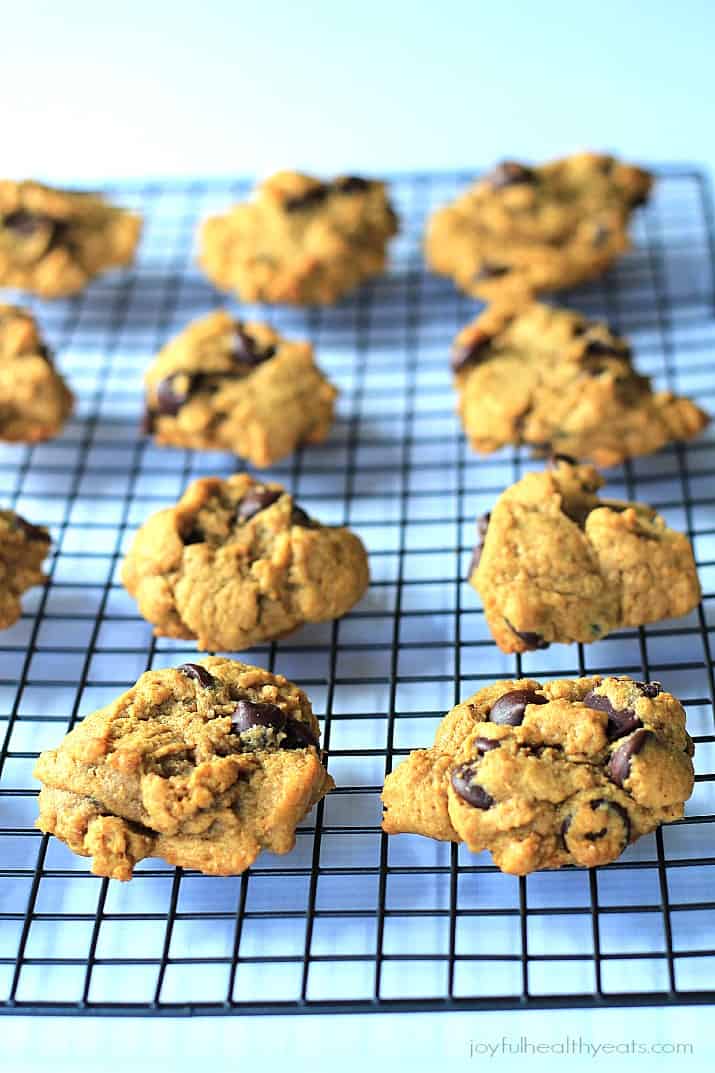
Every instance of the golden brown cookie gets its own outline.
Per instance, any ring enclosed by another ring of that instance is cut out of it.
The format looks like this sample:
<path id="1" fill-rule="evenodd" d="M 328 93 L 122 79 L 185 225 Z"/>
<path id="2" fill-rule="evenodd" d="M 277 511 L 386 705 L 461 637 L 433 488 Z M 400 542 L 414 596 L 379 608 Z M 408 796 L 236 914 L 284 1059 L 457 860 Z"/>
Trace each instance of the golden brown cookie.
<path id="1" fill-rule="evenodd" d="M 131 264 L 141 232 L 141 216 L 112 205 L 98 194 L 57 189 L 32 181 L 17 182 L 0 180 L 0 285 L 17 288 L 48 298 L 62 297 L 80 292 L 89 280 L 107 269 Z"/>
<path id="2" fill-rule="evenodd" d="M 220 290 L 235 292 L 242 301 L 312 305 L 331 304 L 366 280 L 381 273 L 385 266 L 387 241 L 397 232 L 397 218 L 386 196 L 385 183 L 353 176 L 342 176 L 328 182 L 301 173 L 281 171 L 261 183 L 251 200 L 233 206 L 228 213 L 206 219 L 200 234 L 200 265 Z"/>
<path id="3" fill-rule="evenodd" d="M 703 429 L 710 419 L 696 404 L 669 391 L 653 391 L 649 378 L 639 375 L 631 364 L 631 347 L 604 324 L 564 309 L 555 309 L 537 302 L 520 306 L 491 306 L 457 335 L 452 356 L 459 413 L 472 448 L 486 454 L 508 444 L 528 444 L 538 453 L 554 450 L 604 466 L 616 465 L 626 458 L 652 453 L 670 442 L 691 439 Z"/>
<path id="4" fill-rule="evenodd" d="M 314 363 L 312 346 L 306 342 L 286 340 L 266 324 L 240 322 L 223 311 L 217 311 L 190 324 L 184 331 L 164 347 L 146 374 L 147 405 L 145 427 L 158 444 L 199 449 L 230 451 L 260 467 L 268 466 L 285 457 L 303 443 L 319 443 L 327 436 L 332 422 L 336 390 Z"/>
<path id="5" fill-rule="evenodd" d="M 347 528 L 320 525 L 293 502 L 293 497 L 275 482 L 259 483 L 243 473 L 224 480 L 208 478 L 192 482 L 176 506 L 155 513 L 138 531 L 122 568 L 122 582 L 138 604 L 141 615 L 155 626 L 155 634 L 196 640 L 202 650 L 240 651 L 258 643 L 284 636 L 307 622 L 320 622 L 341 617 L 363 596 L 369 581 L 367 554 L 359 538 Z"/>
<path id="6" fill-rule="evenodd" d="M 12 510 L 0 510 L 0 629 L 6 629 L 13 625 L 21 615 L 21 595 L 28 589 L 45 581 L 42 564 L 50 549 L 50 537 L 46 528 L 33 525 Z"/>
<path id="7" fill-rule="evenodd" d="M 74 399 L 64 380 L 53 364 L 52 355 L 40 337 L 35 321 L 29 312 L 18 307 L 0 304 L 0 440 L 31 443 L 48 439 L 58 434 L 73 408 Z"/>
<path id="8" fill-rule="evenodd" d="M 34 774 L 43 783 L 37 827 L 62 839 L 75 854 L 92 857 L 92 873 L 122 880 L 130 880 L 135 863 L 146 857 L 161 857 L 169 863 L 215 875 L 241 874 L 264 849 L 282 855 L 294 848 L 296 824 L 335 785 L 321 762 L 318 724 L 305 693 L 282 676 L 227 659 L 209 658 L 199 663 L 145 672 L 131 689 L 106 707 L 91 714 L 66 736 L 58 748 L 41 753 Z"/>
<path id="9" fill-rule="evenodd" d="M 441 721 L 432 748 L 415 751 L 387 777 L 382 796 L 385 809 L 383 828 L 388 834 L 415 833 L 442 840 L 464 841 L 473 853 L 489 849 L 501 871 L 519 875 L 569 864 L 593 867 L 615 860 L 630 843 L 664 823 L 680 818 L 693 788 L 693 745 L 685 728 L 685 714 L 679 701 L 655 683 L 640 683 L 625 677 L 593 677 L 540 683 L 533 680 L 503 681 L 483 689 L 453 709 Z"/>
<path id="10" fill-rule="evenodd" d="M 700 589 L 692 548 L 686 536 L 669 528 L 661 516 L 644 504 L 602 499 L 596 494 L 605 481 L 592 466 L 577 466 L 572 460 L 556 457 L 554 469 L 529 474 L 502 493 L 490 514 L 478 522 L 479 538 L 470 569 L 469 581 L 482 597 L 487 622 L 499 648 L 508 653 L 548 647 L 550 643 L 592 642 L 619 628 L 638 626 L 686 614 L 699 604 Z"/>
<path id="11" fill-rule="evenodd" d="M 505 160 L 449 205 L 438 210 L 429 221 L 425 246 L 427 260 L 433 271 L 451 277 L 459 288 L 471 295 L 491 299 L 504 297 L 521 299 L 530 294 L 567 287 L 601 274 L 630 244 L 627 231 L 631 211 L 646 201 L 654 179 L 647 172 L 607 155 L 583 152 L 536 167 Z"/>

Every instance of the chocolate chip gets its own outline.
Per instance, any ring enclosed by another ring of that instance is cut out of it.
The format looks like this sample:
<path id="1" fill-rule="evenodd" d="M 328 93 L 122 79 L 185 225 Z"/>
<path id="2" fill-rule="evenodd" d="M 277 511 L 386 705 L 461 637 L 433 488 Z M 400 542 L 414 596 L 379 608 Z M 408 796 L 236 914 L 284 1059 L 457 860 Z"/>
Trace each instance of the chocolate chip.
<path id="1" fill-rule="evenodd" d="M 468 570 L 467 580 L 478 567 L 481 557 L 485 541 L 491 514 L 486 513 L 477 519 L 476 525 L 477 533 L 477 542 L 474 547 L 472 556 Z"/>
<path id="2" fill-rule="evenodd" d="M 146 407 L 142 416 L 140 427 L 141 434 L 146 435 L 151 435 L 153 432 L 155 427 L 156 415 L 150 408 Z"/>
<path id="3" fill-rule="evenodd" d="M 204 543 L 206 542 L 206 535 L 198 525 L 194 525 L 186 535 L 182 535 L 182 539 L 185 546 L 187 546 Z"/>
<path id="4" fill-rule="evenodd" d="M 465 763 L 454 769 L 451 775 L 451 783 L 456 793 L 466 802 L 476 808 L 483 810 L 487 810 L 494 804 L 494 800 L 485 789 L 473 781 L 476 771 L 476 766 L 472 763 Z"/>
<path id="5" fill-rule="evenodd" d="M 334 189 L 338 192 L 348 194 L 362 192 L 368 189 L 371 185 L 370 181 L 358 176 L 344 176 L 336 179 L 333 184 Z"/>
<path id="6" fill-rule="evenodd" d="M 513 690 L 503 695 L 497 699 L 491 709 L 488 717 L 489 721 L 499 725 L 516 726 L 522 724 L 525 714 L 525 709 L 528 704 L 548 704 L 548 698 L 531 690 Z"/>
<path id="7" fill-rule="evenodd" d="M 621 745 L 617 748 L 611 756 L 608 767 L 608 774 L 617 785 L 622 787 L 625 782 L 629 778 L 632 758 L 641 752 L 648 740 L 656 737 L 652 731 L 641 728 L 637 730 Z"/>
<path id="8" fill-rule="evenodd" d="M 482 754 L 500 747 L 502 741 L 483 737 L 477 737 L 474 741 L 474 745 L 478 753 Z"/>
<path id="9" fill-rule="evenodd" d="M 49 543 L 51 538 L 47 532 L 40 528 L 28 522 L 19 515 L 14 515 L 13 520 L 13 527 L 17 530 L 21 530 L 29 542 L 44 542 Z"/>
<path id="10" fill-rule="evenodd" d="M 485 261 L 477 272 L 472 276 L 473 282 L 477 282 L 501 277 L 509 273 L 512 270 L 510 265 L 501 264 Z"/>
<path id="11" fill-rule="evenodd" d="M 257 727 L 269 727 L 277 731 L 283 730 L 286 724 L 287 716 L 278 706 L 267 702 L 254 702 L 246 700 L 239 700 L 232 716 L 232 726 L 236 733 L 242 733 Z"/>
<path id="12" fill-rule="evenodd" d="M 582 703 L 588 708 L 605 712 L 608 718 L 607 727 L 607 733 L 609 740 L 616 740 L 629 734 L 642 726 L 642 722 L 631 708 L 614 709 L 608 697 L 591 690 L 584 697 Z"/>
<path id="13" fill-rule="evenodd" d="M 474 335 L 470 342 L 466 345 L 453 348 L 451 358 L 451 368 L 455 373 L 469 365 L 475 365 L 486 359 L 489 355 L 489 350 L 493 336 L 479 329 Z"/>
<path id="14" fill-rule="evenodd" d="M 215 684 L 215 680 L 205 667 L 199 664 L 189 663 L 178 666 L 177 670 L 188 678 L 197 680 L 199 684 L 202 688 L 210 688 Z"/>
<path id="15" fill-rule="evenodd" d="M 175 374 L 158 382 L 155 390 L 158 412 L 163 415 L 175 416 L 188 399 L 192 384 L 192 378 L 188 377 L 189 386 L 186 392 L 176 388 L 175 383 L 178 377 L 186 374 Z"/>
<path id="16" fill-rule="evenodd" d="M 238 522 L 246 522 L 278 500 L 283 493 L 281 489 L 253 488 L 242 498 L 238 505 L 236 518 Z"/>
<path id="17" fill-rule="evenodd" d="M 53 365 L 53 353 L 46 344 L 41 344 L 36 347 L 32 353 L 40 356 L 48 365 Z"/>
<path id="18" fill-rule="evenodd" d="M 649 196 L 649 190 L 646 190 L 635 194 L 630 198 L 629 203 L 631 210 L 642 206 L 647 203 Z"/>
<path id="19" fill-rule="evenodd" d="M 509 629 L 526 645 L 529 650 L 545 649 L 550 647 L 550 643 L 545 641 L 541 636 L 536 633 L 528 631 L 521 631 L 517 629 L 505 618 L 504 620 Z"/>
<path id="20" fill-rule="evenodd" d="M 536 182 L 536 174 L 533 169 L 514 161 L 502 161 L 489 173 L 485 176 L 484 181 L 488 182 L 494 189 L 500 189 L 514 185 L 532 183 Z"/>
<path id="21" fill-rule="evenodd" d="M 270 359 L 275 353 L 277 348 L 273 345 L 269 345 L 262 348 L 258 346 L 256 340 L 245 330 L 240 322 L 236 322 L 232 350 L 232 356 L 238 363 L 255 366 Z"/>
<path id="22" fill-rule="evenodd" d="M 320 183 L 311 187 L 303 193 L 286 199 L 283 206 L 286 212 L 300 211 L 304 209 L 309 208 L 321 202 L 327 197 L 330 187 L 326 184 Z"/>
<path id="23" fill-rule="evenodd" d="M 614 818 L 618 817 L 622 822 L 624 830 L 622 848 L 626 846 L 630 840 L 631 826 L 630 819 L 627 812 L 619 803 L 605 799 L 593 799 L 587 804 L 594 813 L 604 809 L 606 816 L 606 825 L 591 831 L 584 831 L 581 837 L 587 842 L 598 842 L 608 834 L 608 821 L 609 815 Z M 573 822 L 573 814 L 564 820 L 561 827 L 561 832 L 566 850 L 573 851 L 568 842 L 568 834 Z"/>
<path id="24" fill-rule="evenodd" d="M 311 728 L 307 723 L 289 717 L 286 726 L 286 737 L 281 744 L 281 748 L 293 749 L 313 747 L 318 749 L 319 745 L 319 740 L 313 732 Z"/>
<path id="25" fill-rule="evenodd" d="M 314 529 L 319 527 L 319 523 L 313 519 L 300 507 L 294 504 L 292 508 L 291 517 L 291 525 L 306 528 Z"/>
<path id="26" fill-rule="evenodd" d="M 653 699 L 661 693 L 662 689 L 661 683 L 656 681 L 648 683 L 638 681 L 633 683 L 643 696 L 650 699 Z"/>
<path id="27" fill-rule="evenodd" d="M 630 357 L 630 349 L 624 344 L 614 342 L 612 343 L 598 339 L 592 339 L 587 342 L 584 353 L 589 356 L 599 356 Z"/>
<path id="28" fill-rule="evenodd" d="M 23 238 L 30 237 L 40 230 L 49 226 L 54 228 L 58 221 L 45 214 L 34 213 L 26 210 L 20 209 L 4 217 L 3 226 Z"/>
<path id="29" fill-rule="evenodd" d="M 554 463 L 558 462 L 562 462 L 572 466 L 578 465 L 578 460 L 568 454 L 560 453 L 553 453 L 550 460 Z"/>

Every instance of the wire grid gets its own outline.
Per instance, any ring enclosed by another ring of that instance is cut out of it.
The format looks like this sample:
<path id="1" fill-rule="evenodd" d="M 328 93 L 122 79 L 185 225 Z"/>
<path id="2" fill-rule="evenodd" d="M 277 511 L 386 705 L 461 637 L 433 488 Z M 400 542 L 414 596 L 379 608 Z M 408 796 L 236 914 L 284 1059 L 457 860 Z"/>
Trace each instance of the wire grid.
<path id="1" fill-rule="evenodd" d="M 338 788 L 308 816 L 288 857 L 265 855 L 241 878 L 212 878 L 145 860 L 129 885 L 92 877 L 87 862 L 34 829 L 37 786 L 31 775 L 35 758 L 78 720 L 125 689 L 146 669 L 192 659 L 193 645 L 154 637 L 117 581 L 119 563 L 133 533 L 150 512 L 175 500 L 192 477 L 233 471 L 229 456 L 157 449 L 137 435 L 143 369 L 166 338 L 221 301 L 193 265 L 196 222 L 246 193 L 245 181 L 124 185 L 106 191 L 147 215 L 140 261 L 132 271 L 104 278 L 75 300 L 34 307 L 79 400 L 78 411 L 60 438 L 50 444 L 0 448 L 0 496 L 34 522 L 50 524 L 54 543 L 47 587 L 26 594 L 22 620 L 0 637 L 0 1008 L 5 1012 L 148 1014 L 402 1010 L 707 1002 L 715 1001 L 715 738 L 712 717 L 715 610 L 715 445 L 710 434 L 609 472 L 609 494 L 645 498 L 693 540 L 704 593 L 701 607 L 686 619 L 620 633 L 590 646 L 562 646 L 514 657 L 498 652 L 486 628 L 480 603 L 464 579 L 473 541 L 474 519 L 532 462 L 517 449 L 480 459 L 469 452 L 457 423 L 446 357 L 450 339 L 477 307 L 424 269 L 419 246 L 425 215 L 465 185 L 470 175 L 395 176 L 393 194 L 404 228 L 394 244 L 391 272 L 331 310 L 245 310 L 315 342 L 321 364 L 341 389 L 338 419 L 327 444 L 301 451 L 273 471 L 321 521 L 351 524 L 369 546 L 373 582 L 365 600 L 340 622 L 307 628 L 241 657 L 283 673 L 306 689 L 323 721 L 324 743 Z M 696 745 L 696 786 L 684 820 L 640 841 L 609 867 L 512 877 L 498 873 L 488 856 L 413 836 L 387 838 L 380 830 L 379 792 L 385 775 L 411 749 L 429 744 L 442 713 L 488 681 L 525 674 L 545 678 L 594 672 L 624 673 L 659 681 L 683 699 Z M 607 277 L 564 298 L 587 314 L 606 317 L 634 340 L 641 368 L 714 411 L 713 222 L 706 180 L 696 169 L 663 167 L 654 200 L 635 222 L 635 248 Z"/>

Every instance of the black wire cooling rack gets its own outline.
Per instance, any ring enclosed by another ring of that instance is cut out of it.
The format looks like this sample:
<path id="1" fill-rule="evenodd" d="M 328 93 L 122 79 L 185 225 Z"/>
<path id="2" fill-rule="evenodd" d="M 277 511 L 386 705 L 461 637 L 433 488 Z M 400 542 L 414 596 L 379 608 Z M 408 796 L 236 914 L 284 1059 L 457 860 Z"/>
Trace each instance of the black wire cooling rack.
<path id="1" fill-rule="evenodd" d="M 155 639 L 118 583 L 118 565 L 133 531 L 151 511 L 174 500 L 192 477 L 232 471 L 229 457 L 158 449 L 138 437 L 142 371 L 158 347 L 191 318 L 222 302 L 193 266 L 193 243 L 197 221 L 245 193 L 247 183 L 211 182 L 127 184 L 107 192 L 146 213 L 146 231 L 137 268 L 99 281 L 77 300 L 33 305 L 80 402 L 63 436 L 45 446 L 0 448 L 0 497 L 34 522 L 50 524 L 54 541 L 48 586 L 27 594 L 22 620 L 0 636 L 0 1009 L 7 1013 L 155 1014 L 407 1010 L 715 1002 L 715 752 L 712 649 L 715 626 L 715 447 L 712 434 L 611 471 L 609 492 L 648 500 L 694 542 L 704 593 L 701 607 L 686 619 L 622 633 L 587 647 L 561 646 L 515 658 L 499 653 L 487 632 L 478 598 L 464 581 L 475 519 L 531 462 L 517 450 L 479 459 L 467 450 L 455 416 L 446 354 L 452 336 L 476 309 L 448 283 L 425 273 L 419 243 L 426 213 L 463 187 L 470 175 L 397 176 L 392 189 L 403 224 L 389 274 L 332 310 L 248 310 L 316 343 L 320 362 L 341 390 L 339 418 L 327 444 L 305 450 L 271 472 L 323 521 L 351 524 L 368 544 L 373 578 L 368 597 L 341 622 L 308 628 L 241 657 L 284 673 L 307 690 L 324 722 L 324 739 L 338 788 L 306 819 L 291 856 L 264 856 L 243 877 L 216 879 L 145 860 L 129 885 L 95 878 L 83 860 L 34 829 L 37 787 L 30 773 L 39 751 L 58 742 L 70 725 L 129 686 L 148 667 L 179 663 L 195 654 L 190 644 Z M 412 748 L 429 744 L 443 712 L 493 678 L 526 674 L 545 677 L 593 672 L 625 673 L 660 681 L 684 700 L 696 748 L 697 785 L 684 820 L 642 840 L 607 868 L 540 873 L 520 880 L 497 872 L 489 857 L 411 836 L 388 838 L 380 832 L 379 793 L 385 774 Z M 633 339 L 642 369 L 715 411 L 714 228 L 706 179 L 697 169 L 663 167 L 655 196 L 634 224 L 634 249 L 606 278 L 564 298 L 588 314 L 603 315 Z"/>

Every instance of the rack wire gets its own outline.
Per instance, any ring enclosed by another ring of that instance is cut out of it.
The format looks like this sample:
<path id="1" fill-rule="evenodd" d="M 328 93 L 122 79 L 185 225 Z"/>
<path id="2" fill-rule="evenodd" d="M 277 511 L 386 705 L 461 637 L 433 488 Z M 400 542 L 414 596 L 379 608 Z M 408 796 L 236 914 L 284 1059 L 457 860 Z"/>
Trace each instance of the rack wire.
<path id="1" fill-rule="evenodd" d="M 216 879 L 145 860 L 129 885 L 93 877 L 86 862 L 34 828 L 37 787 L 31 774 L 38 752 L 57 743 L 71 725 L 130 686 L 146 668 L 180 663 L 195 653 L 192 644 L 154 638 L 118 582 L 118 566 L 134 530 L 150 512 L 174 500 L 194 476 L 231 473 L 236 463 L 228 456 L 157 449 L 138 435 L 142 371 L 160 345 L 193 317 L 223 303 L 193 265 L 197 221 L 246 193 L 248 183 L 212 181 L 124 184 L 106 193 L 144 211 L 147 229 L 136 268 L 104 278 L 73 301 L 32 304 L 79 401 L 78 412 L 52 444 L 0 448 L 0 497 L 36 523 L 50 524 L 54 543 L 47 587 L 26 594 L 22 620 L 0 636 L 0 1004 L 3 1013 L 165 1014 L 471 1009 L 698 1003 L 715 1002 L 715 737 L 713 725 L 713 633 L 715 629 L 715 445 L 712 434 L 609 471 L 609 493 L 646 499 L 693 540 L 704 593 L 700 608 L 685 619 L 620 633 L 591 646 L 560 646 L 518 657 L 504 655 L 492 644 L 477 596 L 464 581 L 476 516 L 533 461 L 516 449 L 479 459 L 467 449 L 456 418 L 446 356 L 451 337 L 475 312 L 476 305 L 424 270 L 419 244 L 425 216 L 470 181 L 466 173 L 394 176 L 392 191 L 403 225 L 388 274 L 331 310 L 244 309 L 316 344 L 320 363 L 341 389 L 339 417 L 327 444 L 307 449 L 270 471 L 324 522 L 351 524 L 369 546 L 373 581 L 366 599 L 340 622 L 310 627 L 241 656 L 298 681 L 315 703 L 337 789 L 304 821 L 291 856 L 264 856 L 242 877 Z M 696 748 L 696 786 L 684 820 L 641 840 L 609 867 L 512 877 L 498 873 L 488 856 L 412 836 L 386 837 L 380 830 L 379 792 L 387 772 L 412 748 L 427 745 L 443 712 L 490 680 L 523 674 L 546 678 L 594 671 L 657 679 L 683 699 Z M 715 231 L 707 178 L 696 168 L 662 166 L 655 197 L 634 223 L 635 247 L 608 276 L 561 299 L 588 314 L 606 317 L 633 340 L 641 368 L 715 411 Z"/>

